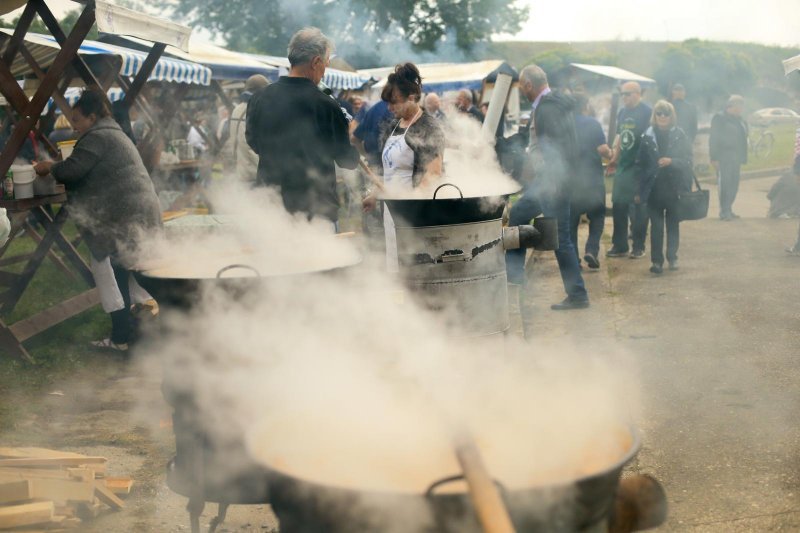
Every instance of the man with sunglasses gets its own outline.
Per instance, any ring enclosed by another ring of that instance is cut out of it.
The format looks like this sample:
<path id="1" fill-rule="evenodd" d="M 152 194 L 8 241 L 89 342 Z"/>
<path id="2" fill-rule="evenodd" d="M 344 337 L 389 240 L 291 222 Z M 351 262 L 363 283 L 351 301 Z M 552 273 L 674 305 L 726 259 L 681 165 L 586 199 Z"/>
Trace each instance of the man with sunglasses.
<path id="1" fill-rule="evenodd" d="M 332 42 L 317 28 L 304 28 L 293 35 L 288 46 L 288 58 L 291 66 L 289 74 L 260 91 L 251 99 L 247 109 L 246 130 L 246 142 L 259 156 L 256 185 L 278 187 L 284 206 L 290 213 L 301 212 L 311 218 L 316 216 L 326 218 L 335 224 L 338 217 L 339 202 L 336 187 L 335 163 L 345 169 L 354 169 L 358 163 L 358 154 L 349 141 L 348 123 L 338 103 L 317 88 L 323 77 L 333 48 Z"/>
<path id="2" fill-rule="evenodd" d="M 621 85 L 621 94 L 623 106 L 618 115 L 616 136 L 611 163 L 616 165 L 612 194 L 613 225 L 612 248 L 606 253 L 607 257 L 622 257 L 628 254 L 629 220 L 632 231 L 632 250 L 629 257 L 636 259 L 644 256 L 648 219 L 645 206 L 636 199 L 637 182 L 636 178 L 635 163 L 642 135 L 649 126 L 652 110 L 648 105 L 641 101 L 642 92 L 639 83 L 631 81 Z"/>

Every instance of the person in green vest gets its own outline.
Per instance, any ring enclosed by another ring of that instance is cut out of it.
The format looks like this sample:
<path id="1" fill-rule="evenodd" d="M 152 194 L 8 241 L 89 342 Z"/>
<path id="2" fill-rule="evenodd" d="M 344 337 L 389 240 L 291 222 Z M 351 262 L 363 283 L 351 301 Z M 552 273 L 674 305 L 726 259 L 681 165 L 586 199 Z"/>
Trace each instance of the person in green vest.
<path id="1" fill-rule="evenodd" d="M 630 258 L 640 258 L 644 256 L 648 219 L 645 205 L 641 202 L 636 202 L 637 185 L 635 163 L 642 135 L 649 127 L 652 110 L 648 105 L 641 101 L 642 93 L 639 83 L 630 81 L 623 84 L 620 89 L 623 106 L 618 115 L 616 135 L 611 163 L 616 165 L 612 194 L 613 225 L 612 246 L 606 257 L 623 257 L 629 253 L 629 221 L 632 228 L 632 248 Z"/>

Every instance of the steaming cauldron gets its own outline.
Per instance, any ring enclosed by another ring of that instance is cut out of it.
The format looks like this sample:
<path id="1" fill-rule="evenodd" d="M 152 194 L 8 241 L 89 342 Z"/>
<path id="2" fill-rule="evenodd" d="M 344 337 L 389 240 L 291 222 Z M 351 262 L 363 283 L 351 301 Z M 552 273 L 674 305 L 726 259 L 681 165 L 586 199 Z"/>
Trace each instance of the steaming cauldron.
<path id="1" fill-rule="evenodd" d="M 454 491 L 444 491 L 462 480 L 461 475 L 434 481 L 424 493 L 414 494 L 356 490 L 326 485 L 267 468 L 273 509 L 280 520 L 282 533 L 345 533 L 365 531 L 375 532 L 432 533 L 479 533 L 481 529 L 463 483 Z M 603 471 L 561 484 L 515 489 L 508 489 L 497 483 L 517 532 L 596 532 L 614 530 L 613 507 L 622 469 L 638 452 L 641 443 L 633 431 L 631 445 L 625 454 Z"/>
<path id="2" fill-rule="evenodd" d="M 200 533 L 199 518 L 207 501 L 219 504 L 218 515 L 211 521 L 211 533 L 224 521 L 229 504 L 269 504 L 268 471 L 249 457 L 241 439 L 221 443 L 211 438 L 207 420 L 192 395 L 166 375 L 162 387 L 163 396 L 173 409 L 173 428 L 176 440 L 176 455 L 167 466 L 167 484 L 174 491 L 189 498 L 188 507 L 192 533 Z M 220 254 L 215 265 L 203 265 L 202 272 L 175 270 L 164 264 L 155 269 L 134 271 L 137 280 L 158 302 L 163 313 L 190 311 L 206 288 L 221 288 L 229 293 L 234 300 L 255 288 L 281 277 L 335 274 L 360 263 L 361 259 L 357 254 L 347 258 L 315 258 L 313 263 L 289 270 L 263 272 L 241 261 L 257 260 L 257 256 L 239 255 L 232 257 Z M 213 272 L 217 275 L 201 274 Z"/>
<path id="3" fill-rule="evenodd" d="M 409 288 L 426 307 L 433 309 L 448 309 L 452 311 L 444 316 L 451 324 L 471 336 L 490 335 L 503 332 L 509 328 L 509 320 L 505 249 L 534 248 L 541 250 L 553 250 L 558 247 L 557 228 L 554 219 L 540 217 L 534 220 L 534 226 L 525 225 L 503 228 L 502 217 L 508 196 L 518 191 L 512 190 L 492 196 L 464 197 L 457 185 L 443 184 L 436 189 L 432 199 L 384 199 L 395 222 L 400 273 Z M 458 191 L 460 198 L 436 198 L 439 191 L 448 186 Z"/>

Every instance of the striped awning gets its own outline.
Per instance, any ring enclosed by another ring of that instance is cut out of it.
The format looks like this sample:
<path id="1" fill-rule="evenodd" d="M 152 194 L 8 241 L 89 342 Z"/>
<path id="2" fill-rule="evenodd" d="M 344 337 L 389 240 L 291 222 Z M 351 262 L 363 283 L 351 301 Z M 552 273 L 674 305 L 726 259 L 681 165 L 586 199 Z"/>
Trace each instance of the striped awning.
<path id="1" fill-rule="evenodd" d="M 147 80 L 180 83 L 208 86 L 211 80 L 211 70 L 203 65 L 178 59 L 162 57 Z M 133 77 L 138 73 L 147 57 L 146 53 L 96 41 L 85 40 L 77 53 L 83 57 L 114 56 L 121 58 L 120 74 L 127 77 Z M 28 33 L 25 37 L 25 44 L 39 65 L 46 70 L 52 63 L 61 48 L 58 43 L 52 36 L 33 33 Z M 35 74 L 22 56 L 18 54 L 11 67 L 12 74 L 16 77 L 29 76 Z M 13 34 L 13 30 L 0 29 L 2 33 L 9 37 Z M 4 50 L 7 45 L 8 39 L 2 39 L 5 41 L 0 50 Z"/>
<path id="2" fill-rule="evenodd" d="M 378 79 L 372 77 L 363 75 L 356 72 L 350 72 L 327 67 L 322 82 L 331 89 L 340 90 L 355 90 L 363 88 L 365 85 L 370 84 Z M 288 59 L 283 57 L 254 54 L 245 54 L 248 56 L 264 63 L 281 69 L 282 75 L 288 72 L 290 66 Z"/>
<path id="3" fill-rule="evenodd" d="M 78 100 L 84 88 L 74 87 L 70 87 L 65 91 L 64 96 L 70 106 L 74 106 Z M 111 88 L 106 93 L 108 97 L 109 101 L 113 103 L 123 99 L 126 93 L 122 89 L 116 88 Z M 46 115 L 49 111 L 54 102 L 53 98 L 50 98 L 41 113 L 42 116 Z"/>
<path id="4" fill-rule="evenodd" d="M 785 75 L 789 76 L 788 75 L 793 72 L 800 69 L 800 55 L 787 59 L 782 62 L 784 67 Z"/>

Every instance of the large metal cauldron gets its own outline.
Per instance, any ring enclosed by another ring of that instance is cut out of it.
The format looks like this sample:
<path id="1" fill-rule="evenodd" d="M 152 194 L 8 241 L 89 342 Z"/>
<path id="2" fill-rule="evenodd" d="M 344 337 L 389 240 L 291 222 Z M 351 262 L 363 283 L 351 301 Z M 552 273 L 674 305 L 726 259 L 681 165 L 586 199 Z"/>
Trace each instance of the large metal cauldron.
<path id="1" fill-rule="evenodd" d="M 325 485 L 268 468 L 272 507 L 280 521 L 281 533 L 345 533 L 366 531 L 375 532 L 434 533 L 477 533 L 481 531 L 475 512 L 460 476 L 434 481 L 424 493 L 376 492 Z M 637 453 L 640 445 L 637 437 L 632 433 L 631 445 L 625 454 L 601 472 L 559 484 L 509 490 L 497 483 L 517 532 L 606 532 L 613 524 L 613 507 L 622 469 Z"/>
<path id="2" fill-rule="evenodd" d="M 226 443 L 212 438 L 207 418 L 197 404 L 193 394 L 187 391 L 185 375 L 180 377 L 181 387 L 177 387 L 167 372 L 162 387 L 164 398 L 173 409 L 173 426 L 176 442 L 176 455 L 167 466 L 167 484 L 174 491 L 189 498 L 188 507 L 192 533 L 200 533 L 199 519 L 206 502 L 219 503 L 218 515 L 211 522 L 211 533 L 224 521 L 228 506 L 232 504 L 269 504 L 268 471 L 249 456 L 241 439 L 229 439 Z M 200 270 L 173 268 L 169 265 L 159 264 L 157 268 L 133 271 L 137 280 L 159 303 L 162 312 L 189 312 L 199 300 L 204 290 L 210 287 L 222 288 L 235 300 L 256 288 L 280 278 L 292 276 L 334 275 L 360 263 L 362 259 L 356 255 L 346 259 L 314 261 L 303 267 L 278 271 L 250 266 L 261 263 L 256 256 L 220 254 L 211 265 L 207 264 Z"/>
<path id="3" fill-rule="evenodd" d="M 452 184 L 445 184 L 437 188 L 432 199 L 384 199 L 395 221 L 400 272 L 410 290 L 415 293 L 427 308 L 445 311 L 445 319 L 460 330 L 474 336 L 489 335 L 503 332 L 509 328 L 509 319 L 505 249 L 531 247 L 544 250 L 557 248 L 557 230 L 553 219 L 539 218 L 534 221 L 534 225 L 503 228 L 502 217 L 508 194 L 482 197 L 436 198 L 439 190 Z"/>

